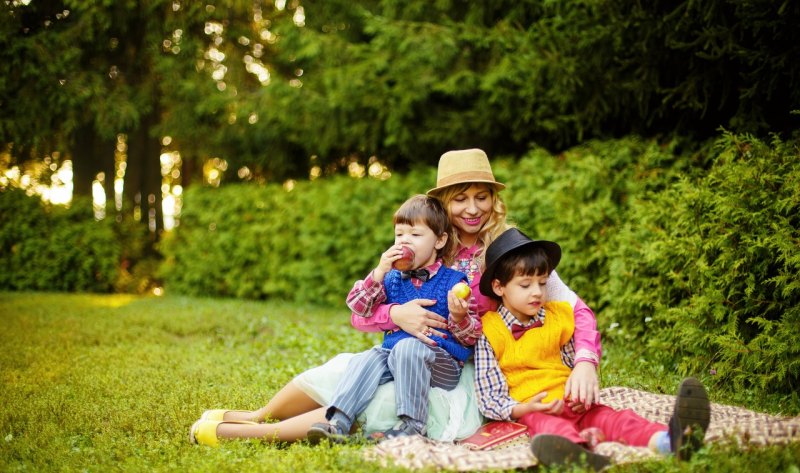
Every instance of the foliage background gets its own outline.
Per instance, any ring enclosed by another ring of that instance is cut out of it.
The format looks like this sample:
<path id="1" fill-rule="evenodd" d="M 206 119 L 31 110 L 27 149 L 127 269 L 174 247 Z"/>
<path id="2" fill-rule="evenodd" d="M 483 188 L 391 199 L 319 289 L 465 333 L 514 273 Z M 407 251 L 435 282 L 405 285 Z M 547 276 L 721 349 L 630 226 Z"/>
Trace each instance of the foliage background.
<path id="1" fill-rule="evenodd" d="M 392 244 L 394 236 L 391 218 L 397 207 L 416 189 L 420 192 L 427 190 L 419 184 L 433 182 L 432 169 L 426 169 L 392 177 L 386 181 L 339 176 L 320 182 L 298 182 L 290 192 L 278 185 L 231 185 L 216 189 L 196 187 L 187 192 L 187 211 L 182 218 L 181 229 L 167 236 L 160 247 L 166 259 L 162 273 L 169 288 L 185 294 L 275 299 L 298 302 L 314 302 L 343 307 L 343 299 L 356 279 L 363 277 L 374 264 L 379 253 Z"/>
<path id="2" fill-rule="evenodd" d="M 652 361 L 684 374 L 715 372 L 715 381 L 761 392 L 795 396 L 800 378 L 799 348 L 792 341 L 800 319 L 800 224 L 800 162 L 797 143 L 778 139 L 765 143 L 751 136 L 723 133 L 718 140 L 694 151 L 676 140 L 662 142 L 632 137 L 616 140 L 587 142 L 555 157 L 537 148 L 518 161 L 498 159 L 495 166 L 497 177 L 509 185 L 504 194 L 512 221 L 529 234 L 558 241 L 566 254 L 559 273 L 595 311 L 605 338 L 622 340 L 647 352 Z M 232 184 L 221 188 L 194 187 L 186 193 L 186 212 L 179 227 L 158 246 L 165 259 L 158 271 L 168 291 L 193 295 L 276 300 L 344 308 L 343 300 L 355 280 L 363 278 L 392 240 L 391 216 L 398 205 L 414 192 L 424 192 L 435 179 L 434 168 L 422 168 L 384 180 L 336 176 L 318 181 L 298 182 L 291 190 L 277 185 Z M 118 240 L 117 225 L 74 218 L 89 213 L 87 208 L 49 209 L 16 191 L 0 193 L 4 217 L 0 232 L 3 237 L 4 288 L 17 289 L 47 289 L 108 291 L 133 278 L 118 273 L 123 251 L 133 253 L 136 239 Z"/>
<path id="3" fill-rule="evenodd" d="M 69 208 L 45 206 L 39 198 L 27 196 L 20 190 L 10 190 L 0 193 L 0 263 L 3 269 L 0 275 L 0 287 L 16 290 L 49 290 L 106 292 L 111 290 L 119 275 L 122 250 L 111 220 L 96 222 L 91 219 L 91 202 L 81 198 Z"/>
<path id="4" fill-rule="evenodd" d="M 0 288 L 13 290 L 140 291 L 164 282 L 169 292 L 339 305 L 354 279 L 363 276 L 390 239 L 389 215 L 402 200 L 433 182 L 435 160 L 445 150 L 478 146 L 490 151 L 498 176 L 510 184 L 506 195 L 513 218 L 525 231 L 561 242 L 567 252 L 561 275 L 596 311 L 605 337 L 631 344 L 664 369 L 686 373 L 715 372 L 715 380 L 761 393 L 796 396 L 800 372 L 794 333 L 798 324 L 798 134 L 800 115 L 800 3 L 788 0 L 636 1 L 295 0 L 286 2 L 227 0 L 192 2 L 173 0 L 94 1 L 46 0 L 0 3 L 0 164 L 25 169 L 46 164 L 41 179 L 47 182 L 52 164 L 73 160 L 76 200 L 68 210 L 40 204 L 5 184 L 0 191 Z M 179 229 L 162 237 L 159 227 L 151 232 L 130 215 L 154 213 L 160 223 L 161 152 L 181 151 L 185 207 Z M 106 173 L 106 194 L 111 196 L 118 137 L 126 136 L 125 206 L 117 221 L 92 222 L 87 198 L 98 170 Z M 230 167 L 219 189 L 202 188 L 204 164 L 223 158 Z M 351 165 L 368 166 L 378 161 L 395 174 L 387 181 L 346 177 Z"/>
<path id="5" fill-rule="evenodd" d="M 539 151 L 531 153 L 509 172 L 508 206 L 514 219 L 533 234 L 560 242 L 566 250 L 559 272 L 569 285 L 596 311 L 605 339 L 619 339 L 640 348 L 651 360 L 683 374 L 714 372 L 716 382 L 764 392 L 778 392 L 794 397 L 799 380 L 798 347 L 790 341 L 799 322 L 800 297 L 798 293 L 800 230 L 796 216 L 800 210 L 800 162 L 797 143 L 786 143 L 776 138 L 766 144 L 748 135 L 722 134 L 719 139 L 698 150 L 688 149 L 677 141 L 661 143 L 630 138 L 618 141 L 586 143 L 554 159 Z M 524 183 L 536 174 L 538 185 Z"/>
<path id="6" fill-rule="evenodd" d="M 591 139 L 671 135 L 702 142 L 715 137 L 719 127 L 764 137 L 773 132 L 786 137 L 798 128 L 800 62 L 800 4 L 787 0 L 634 1 L 630 0 L 509 1 L 411 0 L 218 0 L 203 2 L 172 0 L 95 1 L 51 0 L 30 2 L 8 1 L 0 6 L 0 143 L 14 165 L 45 158 L 74 160 L 76 194 L 90 195 L 92 178 L 99 170 L 113 176 L 115 137 L 127 136 L 129 176 L 124 192 L 130 207 L 136 206 L 135 193 L 159 195 L 159 154 L 179 150 L 183 158 L 183 185 L 202 181 L 202 165 L 214 156 L 227 160 L 232 169 L 249 168 L 247 179 L 281 182 L 288 178 L 306 178 L 317 165 L 326 173 L 342 173 L 352 161 L 366 165 L 373 156 L 393 169 L 405 171 L 417 165 L 433 165 L 445 150 L 478 146 L 499 155 L 523 156 L 534 144 L 555 154 Z M 113 182 L 104 183 L 110 196 Z"/>
<path id="7" fill-rule="evenodd" d="M 725 134 L 702 150 L 688 151 L 675 141 L 663 143 L 632 138 L 583 144 L 555 158 L 539 149 L 517 162 L 499 162 L 495 172 L 510 187 L 504 192 L 513 222 L 533 236 L 558 240 L 566 252 L 560 274 L 595 310 L 605 335 L 645 348 L 659 362 L 684 374 L 715 371 L 719 382 L 731 382 L 738 386 L 793 395 L 800 381 L 799 348 L 791 340 L 800 320 L 799 262 L 800 168 L 797 143 L 762 142 L 747 135 Z M 186 197 L 193 212 L 162 248 L 169 264 L 165 273 L 168 288 L 187 293 L 324 302 L 338 306 L 353 283 L 373 268 L 378 254 L 391 242 L 391 213 L 419 183 L 434 182 L 432 173 L 421 171 L 385 181 L 339 177 L 288 192 L 272 186 L 198 190 Z"/>

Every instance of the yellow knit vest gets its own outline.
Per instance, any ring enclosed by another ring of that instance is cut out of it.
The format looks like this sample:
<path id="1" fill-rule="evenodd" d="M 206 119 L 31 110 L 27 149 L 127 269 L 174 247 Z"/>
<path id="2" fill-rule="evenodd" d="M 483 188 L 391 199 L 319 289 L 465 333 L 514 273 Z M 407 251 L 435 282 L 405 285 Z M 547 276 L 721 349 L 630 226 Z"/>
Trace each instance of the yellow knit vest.
<path id="1" fill-rule="evenodd" d="M 545 303 L 545 321 L 543 326 L 528 330 L 518 340 L 514 339 L 509 328 L 505 325 L 500 314 L 496 312 L 487 312 L 482 319 L 483 331 L 492 347 L 501 370 L 505 376 L 509 389 L 509 396 L 520 402 L 525 402 L 538 393 L 545 391 L 549 394 L 542 402 L 563 398 L 565 384 L 572 370 L 561 361 L 561 347 L 567 343 L 574 334 L 574 311 L 568 302 L 557 301 Z"/>

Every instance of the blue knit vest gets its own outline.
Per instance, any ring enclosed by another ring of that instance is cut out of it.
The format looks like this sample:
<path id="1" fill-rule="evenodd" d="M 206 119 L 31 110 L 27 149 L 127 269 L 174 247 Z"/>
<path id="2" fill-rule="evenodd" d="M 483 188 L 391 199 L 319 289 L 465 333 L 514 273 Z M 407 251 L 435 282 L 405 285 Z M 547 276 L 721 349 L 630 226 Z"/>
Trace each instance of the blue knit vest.
<path id="1" fill-rule="evenodd" d="M 400 272 L 393 269 L 384 277 L 384 286 L 386 291 L 388 303 L 402 304 L 418 298 L 433 299 L 437 301 L 433 306 L 426 307 L 427 309 L 448 319 L 449 313 L 447 302 L 447 293 L 453 286 L 459 282 L 468 280 L 464 273 L 442 266 L 432 278 L 422 284 L 419 289 L 415 288 L 410 278 L 402 279 Z M 458 343 L 449 331 L 442 329 L 436 329 L 440 332 L 447 334 L 447 339 L 435 335 L 429 337 L 456 359 L 463 362 L 473 355 L 473 348 L 464 346 Z M 398 341 L 413 336 L 402 330 L 392 332 L 385 332 L 384 340 L 382 344 L 383 348 L 391 349 Z"/>

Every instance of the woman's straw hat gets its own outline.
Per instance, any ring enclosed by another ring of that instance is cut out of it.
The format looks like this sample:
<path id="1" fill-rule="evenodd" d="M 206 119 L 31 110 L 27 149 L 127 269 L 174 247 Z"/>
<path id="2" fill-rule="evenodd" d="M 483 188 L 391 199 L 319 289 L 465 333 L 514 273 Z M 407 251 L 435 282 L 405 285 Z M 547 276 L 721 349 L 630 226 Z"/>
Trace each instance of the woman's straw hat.
<path id="1" fill-rule="evenodd" d="M 439 159 L 436 187 L 428 191 L 429 195 L 454 184 L 469 183 L 485 183 L 493 185 L 497 191 L 504 189 L 505 185 L 495 180 L 487 155 L 483 150 L 477 149 L 447 151 Z"/>

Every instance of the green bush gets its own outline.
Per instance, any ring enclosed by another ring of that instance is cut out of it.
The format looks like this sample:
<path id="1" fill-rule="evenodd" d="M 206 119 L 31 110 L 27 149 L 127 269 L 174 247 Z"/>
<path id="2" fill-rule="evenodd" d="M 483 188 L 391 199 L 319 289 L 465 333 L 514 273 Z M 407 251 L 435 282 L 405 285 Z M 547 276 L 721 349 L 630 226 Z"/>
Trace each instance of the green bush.
<path id="1" fill-rule="evenodd" d="M 431 168 L 392 177 L 385 181 L 337 176 L 323 181 L 297 182 L 291 192 L 276 184 L 259 186 L 246 184 L 225 186 L 221 188 L 194 187 L 187 190 L 180 226 L 165 237 L 160 247 L 166 258 L 162 271 L 168 288 L 184 294 L 275 299 L 300 302 L 343 305 L 345 297 L 355 281 L 364 277 L 377 263 L 380 253 L 394 241 L 391 219 L 397 207 L 412 194 L 425 192 L 434 180 Z"/>
<path id="2" fill-rule="evenodd" d="M 661 143 L 630 138 L 590 142 L 557 156 L 535 149 L 517 163 L 505 162 L 496 171 L 510 186 L 505 193 L 511 218 L 534 237 L 553 239 L 562 245 L 565 256 L 559 269 L 562 278 L 594 309 L 605 338 L 615 338 L 637 347 L 648 359 L 685 374 L 715 374 L 713 380 L 787 395 L 797 390 L 800 377 L 800 349 L 790 341 L 800 323 L 800 164 L 796 145 L 776 139 L 768 145 L 748 136 L 726 134 L 715 144 L 685 151 L 680 141 Z"/>
<path id="3" fill-rule="evenodd" d="M 91 202 L 84 199 L 76 199 L 69 208 L 44 205 L 38 197 L 29 197 L 21 190 L 7 189 L 0 192 L 0 263 L 3 269 L 0 279 L 0 288 L 15 290 L 42 290 L 110 292 L 118 276 L 121 247 L 110 219 L 99 222 L 93 220 Z"/>
<path id="4" fill-rule="evenodd" d="M 119 265 L 119 273 L 114 283 L 114 292 L 143 294 L 151 292 L 153 288 L 163 285 L 157 275 L 163 262 L 162 255 L 155 249 L 153 234 L 149 231 L 148 226 L 135 220 L 131 212 L 124 209 L 122 213 L 117 215 L 117 219 L 113 226 L 115 237 L 120 244 L 121 250 Z"/>
<path id="5" fill-rule="evenodd" d="M 436 181 L 433 167 L 381 181 L 338 176 L 315 182 L 299 182 L 291 193 L 278 186 L 230 185 L 217 189 L 192 187 L 188 190 L 180 227 L 166 238 L 161 247 L 168 259 L 163 273 L 172 289 L 182 293 L 297 300 L 341 303 L 354 280 L 360 278 L 375 265 L 377 255 L 391 240 L 390 216 L 400 202 L 415 192 L 424 192 Z M 504 193 L 512 219 L 532 235 L 559 240 L 567 254 L 560 271 L 566 281 L 594 308 L 601 310 L 607 304 L 604 286 L 608 281 L 607 241 L 625 220 L 632 195 L 662 189 L 680 177 L 701 171 L 706 165 L 704 153 L 682 152 L 679 141 L 661 143 L 634 138 L 616 140 L 591 142 L 555 157 L 537 148 L 519 161 L 493 160 L 497 177 L 510 186 Z"/>
<path id="6" fill-rule="evenodd" d="M 680 177 L 700 172 L 706 165 L 703 153 L 681 151 L 682 146 L 677 140 L 665 143 L 629 137 L 621 140 L 593 141 L 571 149 L 555 157 L 540 149 L 534 149 L 517 163 L 504 162 L 496 172 L 509 186 L 504 193 L 511 220 L 532 237 L 549 239 L 559 242 L 565 254 L 558 273 L 599 315 L 610 302 L 606 296 L 609 277 L 609 242 L 623 223 L 628 221 L 631 202 L 642 193 L 659 191 Z"/>
<path id="7" fill-rule="evenodd" d="M 714 146 L 714 163 L 708 175 L 697 179 L 685 178 L 661 192 L 644 195 L 633 204 L 630 216 L 609 246 L 610 280 L 607 288 L 610 306 L 605 315 L 621 327 L 620 333 L 634 339 L 645 339 L 654 356 L 683 373 L 713 372 L 718 381 L 775 392 L 795 393 L 800 386 L 800 347 L 794 342 L 800 322 L 800 164 L 797 144 L 785 143 L 776 138 L 769 145 L 751 137 L 726 134 Z"/>

